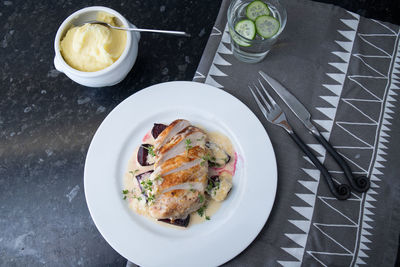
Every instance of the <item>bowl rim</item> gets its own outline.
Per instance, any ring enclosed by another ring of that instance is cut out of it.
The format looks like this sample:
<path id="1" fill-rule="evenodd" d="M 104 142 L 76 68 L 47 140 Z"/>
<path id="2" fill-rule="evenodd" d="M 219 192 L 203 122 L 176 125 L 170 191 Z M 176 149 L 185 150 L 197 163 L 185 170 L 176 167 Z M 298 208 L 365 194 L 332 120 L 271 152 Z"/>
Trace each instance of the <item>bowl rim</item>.
<path id="1" fill-rule="evenodd" d="M 64 31 L 65 27 L 69 26 L 71 22 L 79 17 L 85 13 L 92 11 L 102 11 L 113 15 L 119 19 L 125 27 L 131 26 L 127 19 L 118 12 L 110 8 L 102 6 L 91 6 L 76 11 L 67 17 L 62 23 L 58 29 L 55 37 L 54 46 L 56 57 L 62 67 L 63 71 L 79 76 L 88 77 L 96 77 L 101 76 L 108 73 L 112 71 L 120 65 L 123 60 L 127 57 L 132 41 L 132 34 L 127 33 L 127 39 L 124 51 L 118 59 L 118 60 L 113 63 L 109 66 L 101 70 L 90 72 L 81 71 L 76 69 L 72 67 L 66 62 L 61 54 L 60 50 L 61 34 Z"/>

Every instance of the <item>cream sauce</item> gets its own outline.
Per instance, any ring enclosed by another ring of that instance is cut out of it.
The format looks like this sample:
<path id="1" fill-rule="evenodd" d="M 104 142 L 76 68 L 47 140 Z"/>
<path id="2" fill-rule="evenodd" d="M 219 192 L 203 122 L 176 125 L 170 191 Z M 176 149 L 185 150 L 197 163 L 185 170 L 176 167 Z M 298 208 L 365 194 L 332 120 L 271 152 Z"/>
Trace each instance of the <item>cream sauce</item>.
<path id="1" fill-rule="evenodd" d="M 144 197 L 139 198 L 141 195 L 141 191 L 139 185 L 135 176 L 137 175 L 154 169 L 154 165 L 148 166 L 142 166 L 138 163 L 137 156 L 141 143 L 135 150 L 128 162 L 127 170 L 124 176 L 124 190 L 128 190 L 127 199 L 130 209 L 141 215 L 148 217 L 161 225 L 182 229 L 182 227 L 172 225 L 162 222 L 160 222 L 150 216 L 148 210 Z M 218 132 L 208 132 L 203 129 L 206 132 L 208 141 L 212 142 L 218 145 L 228 153 L 231 158 L 228 164 L 222 167 L 209 167 L 208 175 L 209 177 L 226 173 L 225 177 L 231 180 L 235 173 L 237 160 L 238 157 L 230 140 L 224 135 Z M 222 202 L 215 201 L 211 197 L 207 197 L 207 206 L 202 217 L 196 211 L 191 214 L 190 222 L 188 226 L 206 221 L 206 216 L 212 219 L 212 215 L 216 213 L 220 207 Z M 142 139 L 142 144 L 149 144 L 154 145 L 155 141 L 150 130 Z"/>

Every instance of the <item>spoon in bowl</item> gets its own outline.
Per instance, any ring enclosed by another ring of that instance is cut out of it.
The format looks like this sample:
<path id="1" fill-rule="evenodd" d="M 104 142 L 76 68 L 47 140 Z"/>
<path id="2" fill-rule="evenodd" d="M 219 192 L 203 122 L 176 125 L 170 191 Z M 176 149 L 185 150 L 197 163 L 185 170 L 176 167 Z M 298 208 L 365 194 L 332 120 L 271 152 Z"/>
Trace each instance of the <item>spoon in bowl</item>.
<path id="1" fill-rule="evenodd" d="M 169 34 L 179 36 L 189 37 L 192 36 L 188 33 L 180 31 L 157 30 L 153 29 L 148 29 L 130 28 L 120 27 L 111 25 L 108 23 L 100 21 L 95 20 L 91 20 L 91 21 L 84 22 L 76 26 L 80 26 L 84 24 L 97 24 L 105 26 L 113 29 L 129 31 L 140 32 L 151 32 L 156 33 Z"/>

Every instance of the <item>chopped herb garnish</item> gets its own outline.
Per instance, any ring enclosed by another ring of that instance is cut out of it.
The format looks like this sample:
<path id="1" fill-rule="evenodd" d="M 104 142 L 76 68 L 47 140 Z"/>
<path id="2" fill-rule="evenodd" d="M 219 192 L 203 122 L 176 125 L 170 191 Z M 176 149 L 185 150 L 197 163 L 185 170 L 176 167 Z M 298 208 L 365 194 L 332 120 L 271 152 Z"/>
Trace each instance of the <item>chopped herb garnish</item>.
<path id="1" fill-rule="evenodd" d="M 157 175 L 154 180 L 155 180 L 157 181 L 162 180 L 162 176 L 161 175 Z"/>
<path id="2" fill-rule="evenodd" d="M 202 166 L 206 165 L 205 164 L 205 162 L 209 162 L 211 157 L 210 154 L 206 154 L 206 155 L 202 157 L 202 160 L 200 164 Z"/>
<path id="3" fill-rule="evenodd" d="M 136 200 L 141 201 L 142 199 L 139 195 L 139 197 L 135 195 L 133 195 L 133 199 L 138 199 Z"/>
<path id="4" fill-rule="evenodd" d="M 208 184 L 206 189 L 208 192 L 212 192 L 211 191 L 213 188 L 213 183 L 210 179 L 208 182 Z"/>
<path id="5" fill-rule="evenodd" d="M 203 205 L 202 207 L 197 210 L 198 215 L 201 217 L 203 217 L 205 214 L 205 210 L 206 212 L 207 205 Z"/>
<path id="6" fill-rule="evenodd" d="M 205 216 L 206 220 L 210 220 L 210 217 L 209 216 Z"/>
<path id="7" fill-rule="evenodd" d="M 215 182 L 216 191 L 217 190 L 220 188 L 220 182 Z"/>
<path id="8" fill-rule="evenodd" d="M 185 139 L 186 149 L 187 151 L 193 147 L 191 145 L 192 143 L 190 139 Z"/>
<path id="9" fill-rule="evenodd" d="M 197 210 L 198 215 L 202 217 L 203 217 L 205 210 L 205 206 L 203 206 Z"/>
<path id="10" fill-rule="evenodd" d="M 150 205 L 155 201 L 155 197 L 157 196 L 153 193 L 153 181 L 149 179 L 145 179 L 147 180 L 143 180 L 139 183 L 142 185 L 142 194 L 146 196 L 147 196 L 147 204 Z M 139 202 L 141 199 L 140 197 L 140 199 L 138 198 Z"/>
<path id="11" fill-rule="evenodd" d="M 213 157 L 209 157 L 208 161 L 210 166 L 213 167 L 217 166 L 218 167 L 219 165 L 216 161 L 216 160 L 215 156 L 211 156 Z"/>
<path id="12" fill-rule="evenodd" d="M 202 157 L 203 162 L 208 161 L 209 163 L 209 165 L 210 167 L 219 166 L 217 162 L 216 163 L 217 158 L 216 160 L 215 156 L 211 156 L 210 154 L 206 154 L 206 155 Z"/>
<path id="13" fill-rule="evenodd" d="M 221 189 L 220 188 L 220 181 L 218 177 L 216 178 L 212 177 L 208 177 L 208 183 L 206 189 L 207 192 L 211 195 L 215 195 L 217 190 Z"/>
<path id="14" fill-rule="evenodd" d="M 152 187 L 153 183 L 151 180 L 147 179 L 148 180 L 142 181 L 139 183 L 142 185 L 144 190 L 147 191 L 152 191 Z"/>
<path id="15" fill-rule="evenodd" d="M 204 202 L 204 196 L 201 194 L 199 194 L 199 202 L 202 203 Z"/>
<path id="16" fill-rule="evenodd" d="M 147 199 L 149 204 L 149 205 L 153 204 L 153 203 L 155 200 L 155 194 L 149 194 Z"/>
<path id="17" fill-rule="evenodd" d="M 133 171 L 129 171 L 130 174 L 134 176 L 139 170 L 140 169 L 137 169 Z"/>
<path id="18" fill-rule="evenodd" d="M 149 152 L 147 153 L 154 157 L 155 156 L 156 156 L 155 152 L 154 151 L 154 146 L 151 145 L 147 147 L 145 146 L 141 146 Z"/>
<path id="19" fill-rule="evenodd" d="M 123 200 L 130 199 L 128 198 L 133 199 L 137 199 L 139 201 L 143 200 L 142 199 L 139 195 L 139 197 L 135 195 L 133 189 L 132 191 L 126 190 L 122 190 L 122 192 L 124 196 L 123 195 Z"/>
<path id="20" fill-rule="evenodd" d="M 205 139 L 205 136 L 200 137 L 202 138 L 195 139 L 198 141 L 203 141 L 201 140 Z"/>

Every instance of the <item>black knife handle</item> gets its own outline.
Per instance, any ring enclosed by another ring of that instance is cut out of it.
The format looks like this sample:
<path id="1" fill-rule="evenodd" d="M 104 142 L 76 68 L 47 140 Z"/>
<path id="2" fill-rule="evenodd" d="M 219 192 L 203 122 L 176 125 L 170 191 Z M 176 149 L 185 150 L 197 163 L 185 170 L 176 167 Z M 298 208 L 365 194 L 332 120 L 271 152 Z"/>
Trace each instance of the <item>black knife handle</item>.
<path id="1" fill-rule="evenodd" d="M 351 194 L 351 188 L 346 184 L 341 184 L 337 186 L 335 184 L 331 176 L 328 171 L 316 157 L 311 151 L 308 147 L 299 137 L 295 132 L 289 132 L 289 134 L 295 142 L 301 149 L 310 159 L 319 170 L 325 179 L 331 192 L 337 199 L 341 200 L 345 200 L 349 198 Z"/>
<path id="2" fill-rule="evenodd" d="M 369 180 L 366 176 L 362 176 L 354 177 L 348 165 L 341 155 L 336 152 L 336 151 L 326 139 L 318 132 L 311 131 L 311 132 L 314 136 L 325 148 L 332 156 L 340 167 L 341 167 L 347 179 L 351 186 L 355 191 L 360 192 L 360 193 L 365 192 L 369 189 L 370 185 L 370 181 Z"/>

